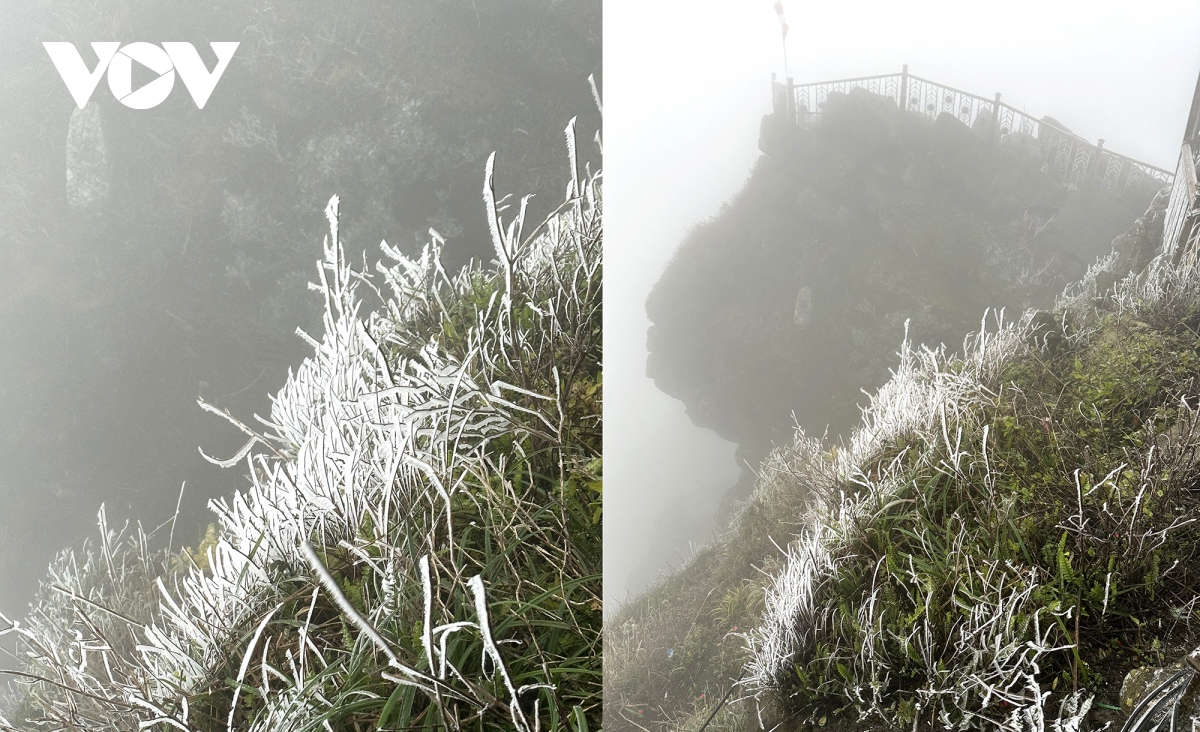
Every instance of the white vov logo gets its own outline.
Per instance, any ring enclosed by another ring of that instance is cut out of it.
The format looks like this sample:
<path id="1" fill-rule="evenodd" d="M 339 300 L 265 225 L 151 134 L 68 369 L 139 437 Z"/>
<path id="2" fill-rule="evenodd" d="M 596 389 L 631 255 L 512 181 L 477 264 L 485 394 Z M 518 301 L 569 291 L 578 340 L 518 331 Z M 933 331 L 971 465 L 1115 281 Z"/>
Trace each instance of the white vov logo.
<path id="1" fill-rule="evenodd" d="M 90 44 L 99 59 L 94 70 L 89 70 L 75 46 L 69 42 L 43 42 L 44 46 L 79 108 L 84 108 L 106 69 L 109 87 L 115 97 L 125 106 L 135 109 L 150 109 L 163 102 L 172 91 L 176 70 L 199 109 L 203 108 L 237 48 L 240 42 L 209 42 L 218 60 L 213 72 L 209 72 L 193 45 L 186 42 L 163 42 L 161 46 L 145 42 L 135 42 L 123 46 L 118 42 L 94 42 Z M 137 89 L 132 90 L 132 65 L 135 61 L 157 73 L 158 77 Z"/>

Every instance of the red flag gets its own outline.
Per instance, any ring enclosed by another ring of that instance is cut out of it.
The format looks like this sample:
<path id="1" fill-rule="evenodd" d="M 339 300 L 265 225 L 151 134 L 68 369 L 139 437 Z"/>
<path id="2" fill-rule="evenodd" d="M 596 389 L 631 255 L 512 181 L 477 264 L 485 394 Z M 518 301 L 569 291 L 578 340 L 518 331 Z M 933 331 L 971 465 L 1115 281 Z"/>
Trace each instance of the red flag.
<path id="1" fill-rule="evenodd" d="M 785 40 L 789 29 L 789 28 L 785 18 L 782 2 L 782 0 L 776 0 L 775 5 L 775 9 L 782 28 L 782 35 Z"/>

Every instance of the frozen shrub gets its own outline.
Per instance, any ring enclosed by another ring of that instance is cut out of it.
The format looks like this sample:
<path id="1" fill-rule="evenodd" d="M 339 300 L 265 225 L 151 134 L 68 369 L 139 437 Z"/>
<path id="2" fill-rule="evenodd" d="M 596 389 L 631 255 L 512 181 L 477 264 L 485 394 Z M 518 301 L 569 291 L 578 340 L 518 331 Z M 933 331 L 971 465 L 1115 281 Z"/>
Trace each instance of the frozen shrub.
<path id="1" fill-rule="evenodd" d="M 553 216 L 534 227 L 524 225 L 525 199 L 511 209 L 493 193 L 490 159 L 483 194 L 497 260 L 494 267 L 470 266 L 452 277 L 440 265 L 441 239 L 436 234 L 416 260 L 383 243 L 389 261 L 371 273 L 352 268 L 342 248 L 337 197 L 325 209 L 330 228 L 315 288 L 324 296 L 323 337 L 305 336 L 314 351 L 279 390 L 262 433 L 224 414 L 248 439 L 241 451 L 217 464 L 248 466 L 250 486 L 211 505 L 218 521 L 202 557 L 183 555 L 169 571 L 139 533 L 129 540 L 102 530 L 101 551 L 67 552 L 56 565 L 29 622 L 13 625 L 27 658 L 20 695 L 0 729 L 85 729 L 274 730 L 377 728 L 587 729 L 599 727 L 601 463 L 601 193 L 599 174 L 577 169 L 572 126 L 568 128 L 571 174 L 566 199 Z M 362 287 L 383 306 L 369 311 Z"/>

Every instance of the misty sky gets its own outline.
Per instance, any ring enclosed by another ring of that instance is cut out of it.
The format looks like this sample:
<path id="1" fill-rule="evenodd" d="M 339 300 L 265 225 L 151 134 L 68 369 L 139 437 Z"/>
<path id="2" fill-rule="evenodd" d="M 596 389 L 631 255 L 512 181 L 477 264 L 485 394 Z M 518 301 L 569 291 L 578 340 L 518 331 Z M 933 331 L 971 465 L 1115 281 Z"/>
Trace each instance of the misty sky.
<path id="1" fill-rule="evenodd" d="M 758 121 L 770 108 L 770 73 L 783 74 L 783 52 L 772 0 L 606 0 L 604 5 L 606 255 L 606 424 L 605 599 L 621 601 L 688 554 L 688 544 L 712 537 L 712 517 L 722 492 L 735 482 L 734 445 L 690 424 L 681 403 L 660 393 L 645 376 L 646 296 L 688 229 L 710 217 L 740 188 L 757 156 Z M 1172 170 L 1200 65 L 1200 2 L 1109 2 L 888 2 L 783 0 L 788 21 L 788 68 L 796 83 L 899 72 L 906 62 L 913 74 L 987 97 L 1001 91 L 1004 101 L 1035 116 L 1051 115 L 1090 141 L 1103 136 L 1107 149 Z"/>

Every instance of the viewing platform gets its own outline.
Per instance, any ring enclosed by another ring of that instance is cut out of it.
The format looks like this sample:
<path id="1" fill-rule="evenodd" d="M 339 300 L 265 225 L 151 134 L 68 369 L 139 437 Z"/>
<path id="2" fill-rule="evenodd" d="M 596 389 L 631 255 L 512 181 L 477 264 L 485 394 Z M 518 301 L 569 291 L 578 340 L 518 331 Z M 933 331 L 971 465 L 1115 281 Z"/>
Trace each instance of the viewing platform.
<path id="1" fill-rule="evenodd" d="M 1044 171 L 1065 185 L 1078 187 L 1087 185 L 1120 190 L 1148 185 L 1170 186 L 1180 175 L 1104 148 L 1103 138 L 1093 143 L 1077 135 L 1051 117 L 1038 118 L 1001 101 L 1001 94 L 997 93 L 991 99 L 912 75 L 905 64 L 901 73 L 796 84 L 789 78 L 785 83 L 772 76 L 774 114 L 785 123 L 802 128 L 812 127 L 819 121 L 830 94 L 847 94 L 857 88 L 889 99 L 905 111 L 935 118 L 944 115 L 952 116 L 991 143 L 1040 160 Z M 1195 161 L 1192 157 L 1191 172 L 1191 202 L 1195 192 Z M 1196 129 L 1196 103 L 1188 129 L 1194 136 Z"/>

